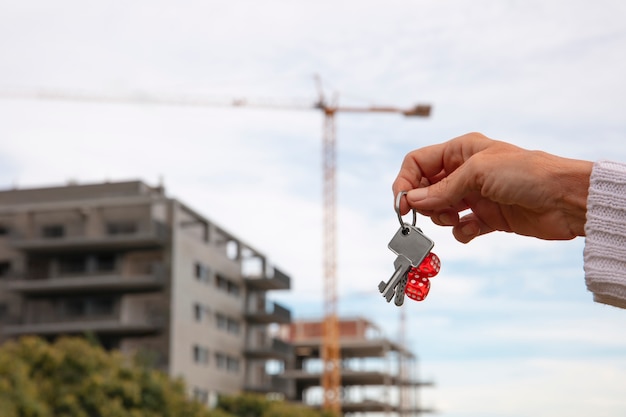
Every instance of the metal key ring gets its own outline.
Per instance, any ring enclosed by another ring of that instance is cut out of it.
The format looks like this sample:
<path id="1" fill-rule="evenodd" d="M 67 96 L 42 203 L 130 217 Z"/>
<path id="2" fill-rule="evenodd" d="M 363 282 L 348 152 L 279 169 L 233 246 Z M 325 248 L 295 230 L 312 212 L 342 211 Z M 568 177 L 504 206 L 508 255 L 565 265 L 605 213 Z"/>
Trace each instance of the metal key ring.
<path id="1" fill-rule="evenodd" d="M 404 227 L 405 223 L 402 218 L 400 211 L 400 206 L 401 198 L 408 193 L 406 192 L 408 191 L 401 191 L 396 197 L 395 206 L 395 210 L 397 214 L 401 227 Z M 417 215 L 416 211 L 414 209 L 412 210 L 413 214 L 412 226 L 416 226 L 416 221 Z"/>

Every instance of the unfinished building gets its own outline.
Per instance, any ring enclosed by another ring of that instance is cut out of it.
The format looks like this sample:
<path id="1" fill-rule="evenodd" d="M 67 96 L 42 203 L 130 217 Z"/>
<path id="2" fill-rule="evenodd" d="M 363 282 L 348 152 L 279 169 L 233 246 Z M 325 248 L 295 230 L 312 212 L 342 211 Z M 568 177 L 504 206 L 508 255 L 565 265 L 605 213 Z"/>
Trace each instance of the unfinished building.
<path id="1" fill-rule="evenodd" d="M 374 323 L 362 317 L 339 319 L 341 366 L 341 409 L 343 414 L 377 414 L 405 416 L 412 416 L 433 411 L 420 406 L 419 389 L 433 384 L 419 381 L 417 374 L 417 361 L 415 355 L 401 345 L 385 337 Z M 290 363 L 290 368 L 285 370 L 284 377 L 294 382 L 295 395 L 294 400 L 317 406 L 323 401 L 320 380 L 323 366 L 320 356 L 323 326 L 323 322 L 319 320 L 299 320 L 286 325 L 281 326 L 281 334 L 294 348 L 294 361 Z"/>

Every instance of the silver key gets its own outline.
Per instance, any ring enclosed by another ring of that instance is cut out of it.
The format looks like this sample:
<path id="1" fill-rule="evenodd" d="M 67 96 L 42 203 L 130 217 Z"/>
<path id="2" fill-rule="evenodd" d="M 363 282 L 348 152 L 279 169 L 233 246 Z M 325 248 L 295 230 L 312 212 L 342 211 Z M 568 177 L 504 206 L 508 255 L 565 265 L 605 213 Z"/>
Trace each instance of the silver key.
<path id="1" fill-rule="evenodd" d="M 398 256 L 394 263 L 395 270 L 391 277 L 387 282 L 383 281 L 380 282 L 378 287 L 388 303 L 394 296 L 394 293 L 398 299 L 397 288 L 404 290 L 406 283 L 406 276 L 411 267 L 411 265 L 408 259 L 402 256 Z M 402 305 L 401 301 L 398 305 Z"/>
<path id="2" fill-rule="evenodd" d="M 407 281 L 407 275 L 411 267 L 418 267 L 423 260 L 434 246 L 434 242 L 423 234 L 420 229 L 415 226 L 404 223 L 398 230 L 389 243 L 388 248 L 398 256 L 394 262 L 395 271 L 388 282 L 380 281 L 378 288 L 388 302 L 395 296 L 394 303 L 398 306 L 402 306 L 404 299 L 404 293 Z"/>

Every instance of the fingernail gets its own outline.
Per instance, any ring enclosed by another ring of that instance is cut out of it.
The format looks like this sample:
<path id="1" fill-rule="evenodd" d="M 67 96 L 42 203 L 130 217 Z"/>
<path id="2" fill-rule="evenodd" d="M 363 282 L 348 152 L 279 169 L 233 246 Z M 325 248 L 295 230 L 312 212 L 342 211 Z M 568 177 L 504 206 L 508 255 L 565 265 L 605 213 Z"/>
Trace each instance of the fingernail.
<path id="1" fill-rule="evenodd" d="M 419 188 L 408 191 L 407 195 L 407 199 L 411 200 L 412 201 L 418 201 L 422 200 L 426 198 L 428 194 L 428 189 L 426 188 Z"/>
<path id="2" fill-rule="evenodd" d="M 451 215 L 447 213 L 443 213 L 439 215 L 439 220 L 441 224 L 446 225 L 453 225 L 453 220 Z"/>
<path id="3" fill-rule="evenodd" d="M 475 222 L 471 222 L 462 226 L 460 230 L 462 234 L 466 236 L 467 237 L 474 237 L 478 235 L 480 231 L 478 226 Z"/>

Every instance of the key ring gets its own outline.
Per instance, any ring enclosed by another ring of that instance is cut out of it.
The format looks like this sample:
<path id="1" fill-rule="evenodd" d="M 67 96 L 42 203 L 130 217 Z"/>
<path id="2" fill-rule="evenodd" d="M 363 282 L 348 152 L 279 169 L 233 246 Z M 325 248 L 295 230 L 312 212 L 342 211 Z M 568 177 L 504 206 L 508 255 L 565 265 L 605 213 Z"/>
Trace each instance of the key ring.
<path id="1" fill-rule="evenodd" d="M 403 229 L 403 233 L 406 234 L 405 231 L 409 232 L 408 231 L 405 227 L 405 223 L 402 219 L 402 217 L 400 213 L 400 206 L 401 198 L 408 193 L 406 192 L 408 191 L 401 191 L 396 197 L 395 206 L 395 210 L 397 214 L 400 224 Z M 415 210 L 414 209 L 412 210 L 413 214 L 412 226 L 415 226 L 416 224 L 417 215 Z"/>

